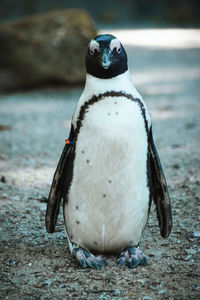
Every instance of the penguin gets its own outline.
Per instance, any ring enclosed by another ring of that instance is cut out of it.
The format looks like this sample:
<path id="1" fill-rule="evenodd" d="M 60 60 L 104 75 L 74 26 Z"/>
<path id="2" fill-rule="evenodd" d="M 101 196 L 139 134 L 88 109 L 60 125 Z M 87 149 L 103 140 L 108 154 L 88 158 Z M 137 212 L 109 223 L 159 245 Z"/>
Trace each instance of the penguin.
<path id="1" fill-rule="evenodd" d="M 47 204 L 46 217 L 46 228 L 49 233 L 54 233 L 61 200 L 63 199 L 63 209 L 64 219 L 70 252 L 83 268 L 100 269 L 108 264 L 102 254 L 113 253 L 118 255 L 118 265 L 133 268 L 147 263 L 147 257 L 139 247 L 141 237 L 149 216 L 152 199 L 156 206 L 158 220 L 161 236 L 165 238 L 169 236 L 172 226 L 171 204 L 165 177 L 153 138 L 151 119 L 143 99 L 134 86 L 129 73 L 126 52 L 119 40 L 114 35 L 104 34 L 93 38 L 89 43 L 86 55 L 86 76 L 85 87 L 79 100 L 72 119 L 70 133 L 57 166 L 54 176 Z"/>

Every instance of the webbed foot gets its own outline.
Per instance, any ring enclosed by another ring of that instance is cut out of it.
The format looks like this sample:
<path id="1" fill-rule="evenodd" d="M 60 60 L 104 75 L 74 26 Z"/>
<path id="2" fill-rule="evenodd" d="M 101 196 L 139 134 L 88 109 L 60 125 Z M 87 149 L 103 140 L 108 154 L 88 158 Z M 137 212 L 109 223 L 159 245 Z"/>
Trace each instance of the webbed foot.
<path id="1" fill-rule="evenodd" d="M 126 265 L 130 268 L 135 268 L 139 265 L 146 265 L 147 263 L 147 257 L 138 247 L 134 247 L 133 246 L 125 248 L 121 254 L 119 259 L 118 260 L 118 264 L 121 266 Z"/>
<path id="2" fill-rule="evenodd" d="M 95 256 L 87 250 L 83 248 L 79 247 L 73 250 L 73 255 L 78 261 L 83 268 L 85 268 L 89 267 L 94 269 L 101 270 L 102 266 L 106 266 L 107 264 L 106 260 L 104 259 L 100 256 Z"/>

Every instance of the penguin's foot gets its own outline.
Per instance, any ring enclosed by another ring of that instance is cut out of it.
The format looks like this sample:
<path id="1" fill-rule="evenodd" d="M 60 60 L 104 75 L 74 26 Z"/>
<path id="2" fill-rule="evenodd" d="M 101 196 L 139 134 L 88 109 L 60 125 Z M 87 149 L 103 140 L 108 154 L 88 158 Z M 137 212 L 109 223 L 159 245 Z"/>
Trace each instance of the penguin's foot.
<path id="1" fill-rule="evenodd" d="M 129 267 L 130 268 L 135 268 L 139 265 L 146 265 L 147 263 L 147 257 L 138 247 L 134 247 L 133 246 L 125 248 L 121 254 L 119 259 L 118 260 L 118 264 L 121 266 L 125 265 Z"/>
<path id="2" fill-rule="evenodd" d="M 106 260 L 104 259 L 100 256 L 95 256 L 87 250 L 83 248 L 79 247 L 73 250 L 73 255 L 78 261 L 83 268 L 85 268 L 89 267 L 94 269 L 101 270 L 102 266 L 106 266 L 107 264 Z"/>

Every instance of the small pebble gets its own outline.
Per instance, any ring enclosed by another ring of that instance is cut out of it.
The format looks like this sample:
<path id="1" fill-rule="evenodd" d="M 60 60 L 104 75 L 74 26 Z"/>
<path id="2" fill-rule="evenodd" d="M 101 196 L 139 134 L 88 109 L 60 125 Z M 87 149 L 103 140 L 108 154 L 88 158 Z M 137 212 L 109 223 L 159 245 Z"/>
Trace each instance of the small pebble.
<path id="1" fill-rule="evenodd" d="M 7 181 L 5 176 L 1 176 L 0 180 L 2 183 L 6 183 Z"/>
<path id="2" fill-rule="evenodd" d="M 194 237 L 200 237 L 200 231 L 194 231 L 193 234 Z"/>
<path id="3" fill-rule="evenodd" d="M 166 293 L 166 289 L 162 289 L 158 291 L 158 294 L 162 294 Z"/>
<path id="4" fill-rule="evenodd" d="M 121 293 L 120 292 L 119 290 L 115 290 L 113 294 L 116 296 L 117 296 Z"/>

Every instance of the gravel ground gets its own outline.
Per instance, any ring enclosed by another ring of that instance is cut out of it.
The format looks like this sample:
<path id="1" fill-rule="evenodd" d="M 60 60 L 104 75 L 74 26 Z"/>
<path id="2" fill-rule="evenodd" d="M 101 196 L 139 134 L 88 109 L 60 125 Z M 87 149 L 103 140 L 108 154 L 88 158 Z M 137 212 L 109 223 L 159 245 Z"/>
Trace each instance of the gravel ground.
<path id="1" fill-rule="evenodd" d="M 44 222 L 47 198 L 53 174 L 60 154 L 64 145 L 64 140 L 68 135 L 71 118 L 82 88 L 48 88 L 0 95 L 0 177 L 1 231 L 0 260 L 1 266 L 0 299 L 142 299 L 146 300 L 157 299 L 199 299 L 200 293 L 199 239 L 200 235 L 199 221 L 200 217 L 199 206 L 200 193 L 199 189 L 200 181 L 199 169 L 200 161 L 200 122 L 199 118 L 200 108 L 199 96 L 200 92 L 200 49 L 196 47 L 154 47 L 126 45 L 134 82 L 143 96 L 152 116 L 155 139 L 168 182 L 173 208 L 173 231 L 168 239 L 162 239 L 160 235 L 154 206 L 151 210 L 151 215 L 140 246 L 149 257 L 149 262 L 147 266 L 131 270 L 125 267 L 119 267 L 116 262 L 116 257 L 107 257 L 109 265 L 100 271 L 80 268 L 76 261 L 70 256 L 64 229 L 62 212 L 60 213 L 56 233 L 51 235 L 46 232 Z"/>

